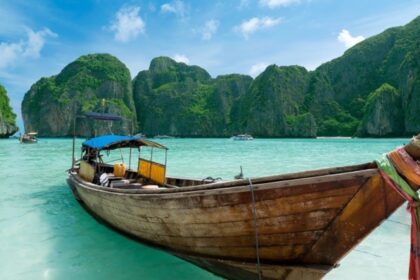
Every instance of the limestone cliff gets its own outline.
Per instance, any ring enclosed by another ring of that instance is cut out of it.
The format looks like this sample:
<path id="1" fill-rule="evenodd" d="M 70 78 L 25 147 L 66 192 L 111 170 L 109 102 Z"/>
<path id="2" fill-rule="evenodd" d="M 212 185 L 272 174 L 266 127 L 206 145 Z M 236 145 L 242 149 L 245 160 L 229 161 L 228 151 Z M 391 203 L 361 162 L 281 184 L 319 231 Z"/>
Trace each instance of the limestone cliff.
<path id="1" fill-rule="evenodd" d="M 18 127 L 16 125 L 16 116 L 13 112 L 11 106 L 10 108 L 9 99 L 6 90 L 1 84 L 0 86 L 0 138 L 6 138 L 12 135 L 18 131 Z"/>
<path id="2" fill-rule="evenodd" d="M 90 111 L 113 113 L 120 115 L 125 118 L 123 122 L 108 123 L 96 121 L 87 121 L 82 118 L 77 118 L 77 135 L 88 136 L 110 132 L 128 134 L 136 124 L 136 117 L 132 95 L 132 88 L 130 74 L 126 66 L 113 56 L 106 54 L 96 54 L 83 56 L 66 66 L 58 75 L 47 78 L 43 78 L 36 82 L 26 94 L 22 103 L 22 114 L 26 131 L 37 131 L 39 135 L 52 137 L 73 135 L 73 121 L 75 117 Z"/>
<path id="3" fill-rule="evenodd" d="M 279 67 L 275 65 L 271 65 L 260 75 L 254 80 L 248 92 L 244 97 L 243 106 L 245 131 L 256 136 L 267 137 L 316 137 L 316 126 L 312 115 L 301 116 L 302 112 L 299 108 L 304 101 L 305 95 L 308 88 L 309 74 L 305 68 L 298 66 Z"/>
<path id="4" fill-rule="evenodd" d="M 26 95 L 21 108 L 26 130 L 38 130 L 41 136 L 63 136 L 71 134 L 71 123 L 74 116 L 90 110 L 102 110 L 121 114 L 137 123 L 138 127 L 147 135 L 166 134 L 188 137 L 223 137 L 241 133 L 250 133 L 258 137 L 304 137 L 327 136 L 353 136 L 357 134 L 365 136 L 407 136 L 420 132 L 420 27 L 420 16 L 404 26 L 392 28 L 361 42 L 349 49 L 341 56 L 311 71 L 299 66 L 270 66 L 254 79 L 246 75 L 232 74 L 212 78 L 204 68 L 177 62 L 167 57 L 158 57 L 152 60 L 148 69 L 138 73 L 131 85 L 129 72 L 122 63 L 110 55 L 91 55 L 82 57 L 68 66 L 58 75 L 38 81 Z M 126 122 L 119 128 L 126 132 L 130 125 Z M 108 101 L 103 109 L 99 103 L 103 97 Z M 386 112 L 385 107 L 399 108 L 394 112 Z M 90 129 L 82 124 L 82 132 Z"/>
<path id="5" fill-rule="evenodd" d="M 364 118 L 358 129 L 358 136 L 374 136 L 379 137 L 396 136 L 401 135 L 404 131 L 404 124 L 401 95 L 395 88 L 388 84 L 384 84 L 369 95 L 367 101 Z"/>
<path id="6" fill-rule="evenodd" d="M 326 78 L 327 87 L 331 93 L 338 113 L 323 120 L 322 116 L 316 115 L 318 121 L 321 117 L 320 126 L 323 126 L 322 122 L 329 121 L 329 133 L 338 135 L 343 126 L 347 126 L 347 135 L 353 135 L 361 120 L 373 120 L 372 118 L 364 116 L 364 104 L 368 102 L 369 95 L 383 84 L 387 83 L 394 86 L 401 95 L 402 107 L 402 113 L 401 117 L 404 121 L 404 130 L 394 130 L 388 134 L 393 135 L 411 135 L 420 131 L 420 79 L 420 16 L 407 25 L 388 29 L 382 33 L 365 40 L 346 51 L 343 56 L 326 63 L 315 70 L 316 73 L 322 73 Z M 319 98 L 314 98 L 312 103 L 320 103 Z M 371 134 L 371 136 L 381 136 L 381 134 Z M 371 123 L 371 127 L 378 125 Z M 393 125 L 393 129 L 398 128 Z"/>
<path id="7" fill-rule="evenodd" d="M 220 76 L 213 80 L 204 69 L 197 66 L 190 66 L 183 63 L 179 63 L 167 57 L 159 57 L 152 60 L 149 69 L 139 73 L 134 80 L 133 91 L 140 127 L 143 132 L 148 135 L 165 134 L 180 136 L 200 137 L 209 136 L 217 137 L 231 135 L 232 119 L 232 108 L 234 104 L 247 90 L 253 78 L 243 75 L 232 75 Z"/>
<path id="8" fill-rule="evenodd" d="M 253 80 L 250 76 L 235 74 L 231 74 L 229 75 L 222 75 L 213 80 L 213 89 L 208 101 L 209 107 L 211 114 L 211 121 L 212 135 L 223 136 L 230 136 L 234 134 L 238 134 L 243 133 L 244 130 L 239 122 L 241 113 L 240 102 L 243 97 L 248 90 Z"/>

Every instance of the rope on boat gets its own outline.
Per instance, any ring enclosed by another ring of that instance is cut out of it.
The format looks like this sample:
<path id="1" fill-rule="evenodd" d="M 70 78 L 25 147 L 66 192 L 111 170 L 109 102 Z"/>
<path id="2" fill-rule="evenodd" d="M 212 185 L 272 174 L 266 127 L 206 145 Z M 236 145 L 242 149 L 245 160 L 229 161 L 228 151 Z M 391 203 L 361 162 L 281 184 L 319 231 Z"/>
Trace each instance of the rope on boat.
<path id="1" fill-rule="evenodd" d="M 259 252 L 259 240 L 258 235 L 257 218 L 255 202 L 254 188 L 250 178 L 248 178 L 249 185 L 251 194 L 253 209 L 252 207 L 253 219 L 253 224 L 255 236 L 256 257 L 257 263 L 257 267 L 258 279 L 261 280 L 262 278 L 261 272 L 261 268 Z"/>

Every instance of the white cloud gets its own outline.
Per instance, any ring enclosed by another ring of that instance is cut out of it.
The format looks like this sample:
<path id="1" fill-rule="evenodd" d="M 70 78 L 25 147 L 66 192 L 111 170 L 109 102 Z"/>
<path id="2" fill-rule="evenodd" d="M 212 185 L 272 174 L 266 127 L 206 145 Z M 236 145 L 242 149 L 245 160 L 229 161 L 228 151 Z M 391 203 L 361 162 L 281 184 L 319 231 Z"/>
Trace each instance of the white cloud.
<path id="1" fill-rule="evenodd" d="M 22 53 L 23 48 L 23 44 L 21 43 L 2 43 L 4 42 L 0 43 L 0 68 L 5 68 L 18 58 Z"/>
<path id="2" fill-rule="evenodd" d="M 142 19 L 139 14 L 140 8 L 139 6 L 129 6 L 127 7 L 123 7 L 116 13 L 115 18 L 110 27 L 110 30 L 115 32 L 114 36 L 115 40 L 122 42 L 128 42 L 137 38 L 139 34 L 145 32 L 145 23 Z"/>
<path id="3" fill-rule="evenodd" d="M 45 44 L 45 38 L 48 37 L 52 37 L 54 38 L 58 36 L 58 35 L 53 32 L 49 29 L 48 28 L 44 28 L 43 30 L 36 32 L 30 29 L 27 29 L 28 39 L 25 50 L 22 55 L 35 58 L 38 58 L 40 55 L 40 53 Z"/>
<path id="4" fill-rule="evenodd" d="M 18 42 L 12 43 L 0 42 L 0 68 L 5 68 L 13 63 L 17 60 L 24 57 L 39 58 L 42 50 L 46 42 L 46 37 L 55 37 L 59 36 L 47 28 L 36 32 L 29 28 L 27 28 L 27 40 L 22 40 Z"/>
<path id="5" fill-rule="evenodd" d="M 204 26 L 201 30 L 202 39 L 205 40 L 210 40 L 212 37 L 217 31 L 220 24 L 219 25 L 219 21 L 213 19 L 208 21 L 207 21 Z"/>
<path id="6" fill-rule="evenodd" d="M 293 4 L 297 4 L 301 2 L 300 0 L 260 0 L 259 2 L 261 6 L 269 7 L 269 8 L 273 9 L 279 7 L 285 7 Z"/>
<path id="7" fill-rule="evenodd" d="M 235 27 L 234 30 L 241 33 L 247 40 L 249 37 L 249 35 L 259 30 L 269 28 L 277 25 L 281 23 L 282 19 L 280 18 L 263 17 L 261 18 L 254 17 L 246 21 L 243 21 L 240 25 Z"/>
<path id="8" fill-rule="evenodd" d="M 175 61 L 180 62 L 187 64 L 191 63 L 190 62 L 187 56 L 186 56 L 182 54 L 175 54 L 173 58 Z"/>
<path id="9" fill-rule="evenodd" d="M 161 6 L 161 12 L 164 13 L 172 13 L 179 17 L 183 17 L 186 16 L 187 12 L 187 10 L 186 6 L 183 1 L 179 0 L 175 0 L 170 3 L 166 3 L 162 5 Z"/>
<path id="10" fill-rule="evenodd" d="M 348 30 L 344 29 L 340 32 L 340 33 L 337 38 L 339 42 L 344 43 L 345 47 L 348 48 L 349 48 L 362 41 L 365 39 L 364 37 L 360 35 L 355 37 L 352 36 Z"/>
<path id="11" fill-rule="evenodd" d="M 238 6 L 238 9 L 242 9 L 248 7 L 250 4 L 250 0 L 240 0 L 240 2 Z"/>
<path id="12" fill-rule="evenodd" d="M 249 73 L 252 77 L 256 77 L 257 76 L 267 68 L 268 64 L 264 62 L 260 62 L 262 63 L 259 63 L 252 65 L 249 71 Z"/>

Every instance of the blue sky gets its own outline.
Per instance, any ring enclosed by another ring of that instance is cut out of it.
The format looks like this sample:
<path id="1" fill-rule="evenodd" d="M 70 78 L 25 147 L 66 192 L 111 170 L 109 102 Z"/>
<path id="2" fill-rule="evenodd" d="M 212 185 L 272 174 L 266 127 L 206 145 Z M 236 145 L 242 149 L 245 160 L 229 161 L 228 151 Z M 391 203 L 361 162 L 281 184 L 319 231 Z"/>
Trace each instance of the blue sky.
<path id="1" fill-rule="evenodd" d="M 0 83 L 6 87 L 14 110 L 18 115 L 18 123 L 21 128 L 20 105 L 24 95 L 34 83 L 42 77 L 57 74 L 66 65 L 82 55 L 92 53 L 109 53 L 117 57 L 128 66 L 133 77 L 141 70 L 147 69 L 152 58 L 163 55 L 191 64 L 204 67 L 213 76 L 230 73 L 257 75 L 269 64 L 286 65 L 300 64 L 311 71 L 323 63 L 341 55 L 347 48 L 368 37 L 377 34 L 390 27 L 406 24 L 420 14 L 420 1 L 416 0 L 339 0 L 240 0 L 206 1 L 168 0 L 159 1 L 51 0 L 0 0 Z"/>

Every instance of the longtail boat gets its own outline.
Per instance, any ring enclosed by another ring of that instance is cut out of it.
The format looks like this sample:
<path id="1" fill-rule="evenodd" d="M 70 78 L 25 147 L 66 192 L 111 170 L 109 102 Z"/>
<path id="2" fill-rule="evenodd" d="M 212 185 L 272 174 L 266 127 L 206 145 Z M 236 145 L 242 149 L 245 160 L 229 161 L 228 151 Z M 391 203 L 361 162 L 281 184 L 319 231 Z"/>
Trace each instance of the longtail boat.
<path id="1" fill-rule="evenodd" d="M 30 133 L 26 133 L 21 136 L 20 137 L 19 139 L 20 143 L 29 144 L 33 144 L 38 142 L 37 135 L 39 133 L 35 132 L 28 132 Z"/>
<path id="2" fill-rule="evenodd" d="M 247 141 L 254 140 L 254 139 L 251 135 L 247 134 L 238 134 L 240 135 L 232 136 L 231 138 L 232 140 L 241 141 Z"/>
<path id="3" fill-rule="evenodd" d="M 69 171 L 68 183 L 76 197 L 89 212 L 119 231 L 162 249 L 227 279 L 319 279 L 335 267 L 342 258 L 385 219 L 404 203 L 404 199 L 385 182 L 375 162 L 279 175 L 228 181 L 198 180 L 166 176 L 166 147 L 143 138 L 109 135 L 89 139 L 83 143 L 81 159 L 77 161 L 73 159 L 72 167 Z M 130 149 L 130 166 L 126 171 L 120 163 L 112 165 L 104 162 L 102 152 L 121 148 Z M 131 168 L 131 149 L 140 150 L 136 168 Z M 158 162 L 152 158 L 157 151 L 165 153 L 164 162 Z M 420 152 L 420 146 L 411 147 L 411 154 Z M 410 181 L 413 188 L 418 189 L 418 185 Z M 143 150 L 150 150 L 145 158 Z"/>

